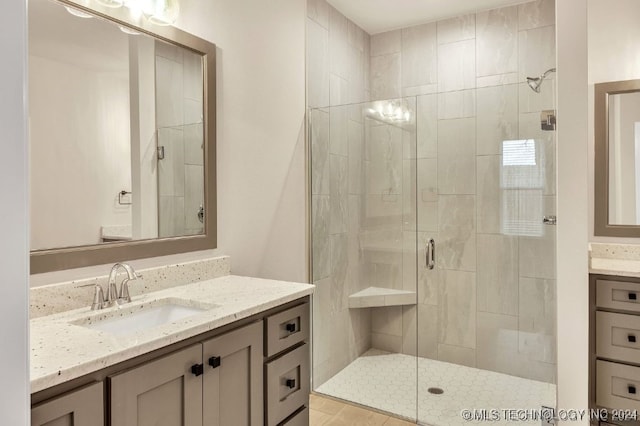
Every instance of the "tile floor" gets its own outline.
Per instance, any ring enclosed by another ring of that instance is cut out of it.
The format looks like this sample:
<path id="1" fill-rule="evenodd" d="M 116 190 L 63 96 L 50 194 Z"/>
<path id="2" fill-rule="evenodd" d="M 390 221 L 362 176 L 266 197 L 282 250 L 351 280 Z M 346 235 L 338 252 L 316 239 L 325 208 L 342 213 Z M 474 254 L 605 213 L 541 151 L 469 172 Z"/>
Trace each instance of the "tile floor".
<path id="1" fill-rule="evenodd" d="M 317 395 L 310 395 L 310 426 L 349 426 L 358 425 L 367 426 L 371 425 L 390 426 L 401 426 L 414 425 L 415 423 L 402 420 L 349 404 L 340 402 L 335 400 Z"/>
<path id="2" fill-rule="evenodd" d="M 460 414 L 462 409 L 538 409 L 542 406 L 555 407 L 556 395 L 556 385 L 484 370 L 400 354 L 394 354 L 371 349 L 317 389 L 319 393 L 381 410 L 411 420 L 416 418 L 416 403 L 418 399 L 418 418 L 421 423 L 440 426 L 468 425 L 481 423 L 465 421 Z M 438 395 L 429 393 L 427 389 L 432 387 L 442 388 L 445 393 Z M 520 426 L 541 424 L 537 421 L 519 422 Z M 492 424 L 516 424 L 498 420 Z M 420 379 L 416 394 L 416 373 Z M 381 423 L 360 423 L 365 424 L 385 424 Z"/>

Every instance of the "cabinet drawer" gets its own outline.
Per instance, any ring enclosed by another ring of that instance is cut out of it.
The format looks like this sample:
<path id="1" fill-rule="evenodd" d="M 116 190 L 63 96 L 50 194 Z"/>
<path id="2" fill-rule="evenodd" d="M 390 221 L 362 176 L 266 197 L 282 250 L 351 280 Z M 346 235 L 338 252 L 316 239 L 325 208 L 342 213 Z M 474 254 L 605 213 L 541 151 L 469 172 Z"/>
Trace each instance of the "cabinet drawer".
<path id="1" fill-rule="evenodd" d="M 266 318 L 266 355 L 270 357 L 300 342 L 307 340 L 309 336 L 309 304 L 306 303 L 277 314 L 270 316 Z"/>
<path id="2" fill-rule="evenodd" d="M 69 425 L 100 426 L 104 426 L 104 412 L 103 383 L 99 382 L 88 386 L 34 406 L 31 410 L 31 426 L 58 425 Z"/>
<path id="3" fill-rule="evenodd" d="M 640 283 L 606 280 L 596 280 L 596 305 L 599 307 L 624 310 L 640 312 Z"/>
<path id="4" fill-rule="evenodd" d="M 596 363 L 596 405 L 612 409 L 623 409 L 640 410 L 640 367 L 636 367 L 599 360 Z"/>
<path id="5" fill-rule="evenodd" d="M 266 366 L 267 393 L 266 397 L 267 407 L 267 426 L 275 426 L 288 417 L 301 407 L 307 405 L 310 391 L 309 376 L 309 353 L 308 344 L 304 344 L 296 349 L 270 362 Z"/>
<path id="6" fill-rule="evenodd" d="M 640 316 L 603 312 L 596 312 L 596 352 L 598 356 L 612 359 L 637 363 L 640 361 Z"/>
<path id="7" fill-rule="evenodd" d="M 305 408 L 296 414 L 292 417 L 282 423 L 281 422 L 281 426 L 309 426 L 309 410 L 306 406 Z"/>

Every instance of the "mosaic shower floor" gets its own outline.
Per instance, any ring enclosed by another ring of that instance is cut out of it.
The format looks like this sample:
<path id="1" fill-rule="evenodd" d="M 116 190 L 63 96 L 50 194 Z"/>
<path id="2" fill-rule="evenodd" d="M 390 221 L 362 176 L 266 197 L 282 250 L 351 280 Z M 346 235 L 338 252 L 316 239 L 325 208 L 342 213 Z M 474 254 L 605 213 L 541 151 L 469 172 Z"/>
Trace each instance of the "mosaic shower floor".
<path id="1" fill-rule="evenodd" d="M 419 423 L 440 426 L 479 424 L 488 422 L 464 420 L 460 412 L 465 409 L 487 410 L 498 409 L 500 419 L 490 423 L 504 425 L 540 425 L 540 419 L 522 422 L 506 421 L 503 409 L 526 410 L 538 410 L 542 406 L 555 407 L 556 395 L 556 385 L 439 361 L 371 349 L 318 388 L 317 392 L 394 414 L 415 421 L 417 402 Z M 428 388 L 441 388 L 444 392 L 440 394 L 429 393 Z M 416 384 L 416 369 L 420 380 Z M 486 411 L 487 416 L 497 415 Z"/>

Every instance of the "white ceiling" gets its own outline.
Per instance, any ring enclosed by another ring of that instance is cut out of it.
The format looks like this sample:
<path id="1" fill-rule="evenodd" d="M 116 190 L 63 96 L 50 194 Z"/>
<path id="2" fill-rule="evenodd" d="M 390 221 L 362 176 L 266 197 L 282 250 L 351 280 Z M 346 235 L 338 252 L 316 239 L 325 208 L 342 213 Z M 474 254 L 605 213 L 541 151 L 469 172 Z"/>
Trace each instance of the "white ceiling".
<path id="1" fill-rule="evenodd" d="M 374 34 L 434 21 L 446 18 L 525 2 L 521 0 L 327 0 L 335 8 L 370 34 Z"/>

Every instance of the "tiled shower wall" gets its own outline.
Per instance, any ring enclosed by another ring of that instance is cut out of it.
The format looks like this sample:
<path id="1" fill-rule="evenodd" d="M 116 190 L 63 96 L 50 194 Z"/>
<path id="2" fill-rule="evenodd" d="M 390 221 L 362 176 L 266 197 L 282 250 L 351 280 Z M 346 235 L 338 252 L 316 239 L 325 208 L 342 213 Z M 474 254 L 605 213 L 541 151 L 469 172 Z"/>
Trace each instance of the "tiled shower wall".
<path id="1" fill-rule="evenodd" d="M 370 36 L 362 31 L 363 49 L 357 27 L 322 0 L 310 0 L 308 26 L 308 106 L 342 105 L 369 99 L 386 99 L 413 95 L 417 114 L 417 144 L 404 132 L 363 122 L 361 108 L 345 106 L 313 110 L 310 117 L 312 137 L 313 282 L 318 285 L 314 308 L 314 385 L 321 384 L 369 347 L 411 354 L 551 382 L 555 380 L 555 228 L 539 226 L 543 215 L 555 214 L 555 133 L 540 131 L 540 110 L 554 108 L 553 80 L 546 81 L 538 95 L 522 82 L 555 66 L 554 2 L 543 0 Z M 505 186 L 502 144 L 504 140 L 535 139 L 538 170 L 536 184 L 511 188 Z M 416 270 L 418 299 L 416 306 L 348 310 L 346 297 L 363 288 L 375 286 L 416 290 Z M 423 267 L 424 248 L 429 237 L 437 243 L 437 268 L 430 272 Z M 525 232 L 508 228 L 505 223 L 522 223 L 534 230 Z M 376 161 L 376 155 L 382 153 L 386 161 Z"/>
<path id="2" fill-rule="evenodd" d="M 415 289 L 415 253 L 412 247 L 413 232 L 418 231 L 418 303 L 416 307 L 375 308 L 372 314 L 372 344 L 375 348 L 411 354 L 549 382 L 555 381 L 555 228 L 541 226 L 542 216 L 555 214 L 555 133 L 540 131 L 540 110 L 554 109 L 554 80 L 545 81 L 540 94 L 534 93 L 524 81 L 555 66 L 554 1 L 540 0 L 371 36 L 371 88 L 373 100 L 417 95 L 417 149 L 404 149 L 403 165 L 390 157 L 386 167 L 404 169 L 382 173 L 388 176 L 404 175 L 405 208 L 404 257 L 395 265 L 405 273 L 386 285 L 395 288 Z M 509 172 L 502 162 L 503 140 L 535 139 L 537 165 L 535 170 L 515 169 L 527 183 L 509 186 L 505 176 Z M 437 249 L 437 268 L 430 272 L 423 267 L 424 248 L 429 238 L 435 238 Z M 376 270 L 377 263 L 364 264 L 364 271 Z M 417 189 L 408 190 L 417 172 Z M 418 219 L 411 217 L 417 206 Z"/>
<path id="3" fill-rule="evenodd" d="M 204 159 L 203 148 L 204 136 L 202 111 L 203 111 L 202 61 L 200 56 L 163 42 L 156 41 L 156 87 L 163 90 L 157 89 L 156 122 L 158 133 L 158 146 L 164 146 L 165 158 L 158 161 L 159 225 L 159 236 L 163 237 L 202 234 L 204 227 L 198 218 L 199 207 L 204 204 Z"/>
<path id="4" fill-rule="evenodd" d="M 312 182 L 313 238 L 313 281 L 317 286 L 314 301 L 314 385 L 319 386 L 371 347 L 370 323 L 372 314 L 367 310 L 349 310 L 347 304 L 347 296 L 365 287 L 360 277 L 359 222 L 361 206 L 361 154 L 364 138 L 363 118 L 353 107 L 340 107 L 314 109 L 311 114 L 313 176 Z M 368 86 L 370 37 L 364 31 L 333 8 L 324 0 L 308 0 L 307 38 L 308 106 L 312 108 L 361 102 L 369 98 Z"/>

